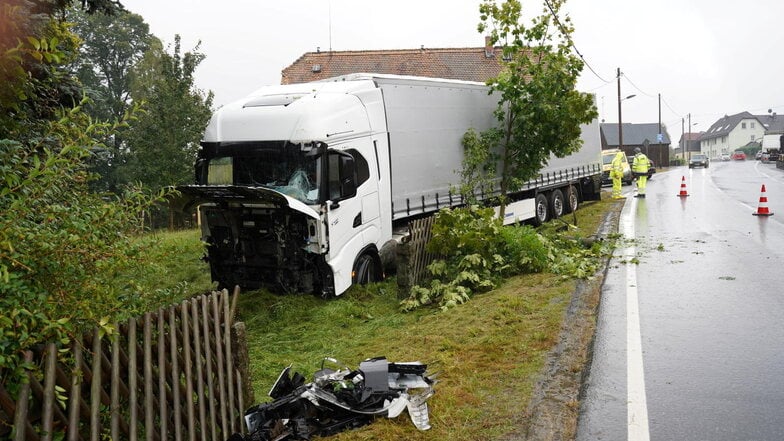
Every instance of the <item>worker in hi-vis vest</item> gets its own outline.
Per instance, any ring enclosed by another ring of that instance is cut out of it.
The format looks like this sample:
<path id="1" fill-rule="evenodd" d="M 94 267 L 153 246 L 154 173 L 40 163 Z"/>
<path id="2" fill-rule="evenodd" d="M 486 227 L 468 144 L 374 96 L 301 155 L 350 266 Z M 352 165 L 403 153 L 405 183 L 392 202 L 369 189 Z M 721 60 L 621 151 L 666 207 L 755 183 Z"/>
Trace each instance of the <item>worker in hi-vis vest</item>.
<path id="1" fill-rule="evenodd" d="M 640 148 L 638 146 L 635 150 L 635 155 L 633 160 L 632 171 L 634 175 L 637 179 L 636 183 L 637 187 L 637 194 L 635 197 L 645 198 L 645 190 L 647 182 L 648 172 L 650 168 L 650 161 L 646 155 L 642 153 Z"/>
<path id="2" fill-rule="evenodd" d="M 616 154 L 611 163 L 611 169 L 610 173 L 612 180 L 613 187 L 612 188 L 612 197 L 616 199 L 623 198 L 622 194 L 621 194 L 625 154 L 621 151 L 616 153 Z"/>

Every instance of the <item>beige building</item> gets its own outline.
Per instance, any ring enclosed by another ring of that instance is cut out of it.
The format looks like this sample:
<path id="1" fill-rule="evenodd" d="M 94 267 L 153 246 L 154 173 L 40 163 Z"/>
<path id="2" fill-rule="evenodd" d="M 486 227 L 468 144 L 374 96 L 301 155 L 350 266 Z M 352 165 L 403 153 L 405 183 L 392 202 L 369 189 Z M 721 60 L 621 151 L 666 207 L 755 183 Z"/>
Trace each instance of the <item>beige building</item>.
<path id="1" fill-rule="evenodd" d="M 730 154 L 734 151 L 752 142 L 761 142 L 766 130 L 766 128 L 758 118 L 748 112 L 744 112 L 729 116 L 726 115 L 718 120 L 706 131 L 701 134 L 700 139 L 700 152 L 712 159 L 718 159 L 722 153 Z"/>

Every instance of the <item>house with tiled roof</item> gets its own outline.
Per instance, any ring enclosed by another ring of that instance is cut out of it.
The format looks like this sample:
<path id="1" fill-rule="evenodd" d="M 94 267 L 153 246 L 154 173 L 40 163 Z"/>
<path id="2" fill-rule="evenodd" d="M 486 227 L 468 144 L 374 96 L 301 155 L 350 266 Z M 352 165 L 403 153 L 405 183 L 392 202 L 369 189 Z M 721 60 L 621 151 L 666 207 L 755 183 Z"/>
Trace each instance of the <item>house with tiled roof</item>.
<path id="1" fill-rule="evenodd" d="M 623 145 L 621 148 L 630 158 L 635 155 L 634 150 L 639 147 L 657 166 L 665 166 L 669 164 L 671 139 L 665 126 L 661 126 L 661 139 L 659 139 L 659 123 L 622 123 L 622 129 Z M 602 150 L 609 149 L 619 148 L 619 132 L 617 123 L 602 123 L 600 126 L 600 131 Z"/>
<path id="2" fill-rule="evenodd" d="M 308 52 L 282 71 L 281 85 L 316 81 L 352 73 L 374 73 L 421 76 L 483 82 L 498 75 L 502 68 L 501 58 L 502 52 L 501 48 L 492 46 L 486 38 L 484 47 L 449 48 L 428 48 L 388 50 L 379 50 Z"/>
<path id="3" fill-rule="evenodd" d="M 710 158 L 717 158 L 724 153 L 730 154 L 735 150 L 747 145 L 751 142 L 756 142 L 763 138 L 766 130 L 764 124 L 755 116 L 748 112 L 743 112 L 732 115 L 726 115 L 715 122 L 700 137 L 700 147 L 701 153 L 705 154 Z"/>

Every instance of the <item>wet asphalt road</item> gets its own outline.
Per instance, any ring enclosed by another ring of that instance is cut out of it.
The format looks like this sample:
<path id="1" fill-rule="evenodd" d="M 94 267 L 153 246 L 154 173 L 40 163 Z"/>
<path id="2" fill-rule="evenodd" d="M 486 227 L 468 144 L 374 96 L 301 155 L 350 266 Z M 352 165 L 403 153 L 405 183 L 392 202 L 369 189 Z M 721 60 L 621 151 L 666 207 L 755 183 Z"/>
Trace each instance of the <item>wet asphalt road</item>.
<path id="1" fill-rule="evenodd" d="M 708 170 L 676 167 L 657 174 L 649 181 L 646 199 L 627 198 L 618 229 L 626 237 L 612 260 L 603 289 L 593 359 L 581 403 L 577 440 L 784 440 L 784 170 L 751 160 L 743 162 L 712 162 Z M 752 216 L 759 209 L 762 183 L 766 188 L 767 206 L 773 217 Z M 689 197 L 678 197 L 683 181 Z M 633 185 L 623 188 L 631 196 Z"/>

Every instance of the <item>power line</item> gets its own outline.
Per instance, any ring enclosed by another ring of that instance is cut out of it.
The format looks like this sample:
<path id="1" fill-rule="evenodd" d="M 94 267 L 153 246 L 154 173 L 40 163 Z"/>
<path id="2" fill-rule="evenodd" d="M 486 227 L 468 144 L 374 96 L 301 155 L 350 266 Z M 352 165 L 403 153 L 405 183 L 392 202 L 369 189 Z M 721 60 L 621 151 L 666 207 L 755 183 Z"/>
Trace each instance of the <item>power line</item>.
<path id="1" fill-rule="evenodd" d="M 623 72 L 623 77 L 639 92 L 644 95 L 650 98 L 657 98 L 657 97 L 646 92 L 641 89 L 629 79 L 628 75 L 624 74 Z"/>
<path id="2" fill-rule="evenodd" d="M 577 48 L 573 41 L 568 33 L 566 33 L 558 17 L 549 1 L 550 0 L 544 0 L 544 1 L 560 30 L 567 40 L 570 46 L 576 53 L 588 68 L 597 78 L 605 83 L 609 83 L 613 80 L 606 80 L 602 77 L 596 72 Z"/>
<path id="3" fill-rule="evenodd" d="M 680 118 L 683 118 L 683 114 L 680 113 L 675 111 L 663 97 L 661 98 L 667 108 L 674 114 Z"/>
<path id="4" fill-rule="evenodd" d="M 646 92 L 641 89 L 633 82 L 631 80 L 625 73 L 622 73 L 623 76 L 629 84 L 631 84 L 637 91 L 646 96 L 652 98 L 656 99 L 657 97 L 650 94 Z M 684 114 L 681 113 L 674 110 L 664 98 L 659 93 L 658 97 L 663 101 L 665 105 L 674 115 L 680 118 L 684 118 Z"/>

